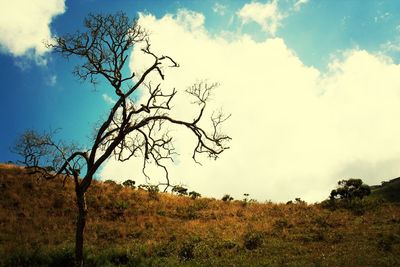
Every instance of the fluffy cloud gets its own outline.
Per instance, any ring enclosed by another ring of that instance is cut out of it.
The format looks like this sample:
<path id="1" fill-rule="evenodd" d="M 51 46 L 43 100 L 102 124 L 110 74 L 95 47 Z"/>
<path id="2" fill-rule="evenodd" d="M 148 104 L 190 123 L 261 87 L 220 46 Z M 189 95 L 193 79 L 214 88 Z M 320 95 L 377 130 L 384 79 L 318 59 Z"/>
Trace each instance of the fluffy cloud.
<path id="1" fill-rule="evenodd" d="M 50 29 L 50 24 L 54 16 L 61 14 L 65 12 L 65 7 L 64 0 L 54 0 L 50 1 L 44 0 L 32 0 L 30 1 L 18 0 L 12 1 L 0 1 L 0 45 L 2 49 L 16 56 L 20 56 L 26 54 L 29 50 L 33 50 L 35 55 L 41 56 L 47 51 L 43 44 L 43 40 L 48 40 L 52 37 Z"/>
<path id="2" fill-rule="evenodd" d="M 51 75 L 47 77 L 45 81 L 48 86 L 55 86 L 57 82 L 57 76 L 55 75 Z"/>
<path id="3" fill-rule="evenodd" d="M 370 184 L 378 183 L 384 179 L 394 177 L 400 173 L 400 147 L 398 139 L 400 132 L 398 121 L 400 114 L 400 67 L 387 58 L 356 49 L 348 51 L 339 57 L 332 59 L 328 73 L 322 73 L 317 69 L 307 66 L 286 46 L 285 41 L 279 38 L 271 38 L 261 42 L 256 42 L 246 35 L 238 35 L 228 41 L 219 36 L 211 36 L 203 26 L 204 16 L 193 12 L 180 11 L 177 16 L 167 15 L 159 19 L 151 15 L 141 15 L 139 22 L 152 32 L 151 39 L 154 52 L 171 56 L 180 64 L 181 68 L 168 70 L 164 86 L 183 90 L 203 77 L 221 84 L 213 93 L 214 107 L 219 106 L 233 115 L 226 125 L 225 130 L 232 138 L 231 147 L 216 161 L 203 160 L 203 167 L 196 164 L 190 159 L 194 141 L 186 131 L 175 129 L 174 134 L 180 161 L 170 166 L 170 175 L 176 183 L 182 182 L 191 188 L 208 196 L 221 197 L 225 192 L 241 198 L 245 192 L 260 200 L 286 201 L 298 196 L 310 202 L 324 199 L 340 178 L 360 177 Z M 132 159 L 128 167 L 111 159 L 100 173 L 103 178 L 134 179 L 141 182 L 141 159 Z M 130 66 L 135 70 L 143 69 L 148 62 L 139 49 L 135 49 Z M 190 116 L 191 105 L 181 105 L 176 101 L 176 116 Z M 158 182 L 155 174 L 153 182 Z"/>
<path id="4" fill-rule="evenodd" d="M 215 3 L 212 9 L 213 11 L 214 12 L 222 16 L 223 15 L 224 15 L 226 10 L 226 6 L 223 5 L 219 3 Z"/>
<path id="5" fill-rule="evenodd" d="M 279 11 L 278 4 L 278 0 L 273 0 L 269 3 L 262 4 L 258 2 L 254 2 L 244 5 L 242 9 L 238 12 L 238 16 L 242 19 L 243 24 L 251 22 L 256 22 L 261 26 L 263 30 L 273 35 L 274 35 L 276 31 L 280 24 L 280 21 L 284 18 L 283 14 Z"/>
<path id="6" fill-rule="evenodd" d="M 103 99 L 107 104 L 112 105 L 116 103 L 116 102 L 112 97 L 105 93 L 103 93 L 102 96 Z"/>
<path id="7" fill-rule="evenodd" d="M 307 4 L 309 1 L 310 0 L 297 0 L 294 5 L 294 10 L 299 11 L 303 5 Z"/>

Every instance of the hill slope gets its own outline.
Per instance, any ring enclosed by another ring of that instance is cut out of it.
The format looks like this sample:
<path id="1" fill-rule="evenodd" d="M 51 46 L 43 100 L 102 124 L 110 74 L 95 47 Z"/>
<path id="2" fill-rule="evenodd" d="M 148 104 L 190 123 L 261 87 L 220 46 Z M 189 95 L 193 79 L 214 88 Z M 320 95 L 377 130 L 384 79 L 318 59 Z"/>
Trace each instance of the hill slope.
<path id="1" fill-rule="evenodd" d="M 372 191 L 370 196 L 377 198 L 381 198 L 391 202 L 400 202 L 400 177 L 387 181 L 382 183 L 382 185 L 374 186 L 371 187 Z"/>
<path id="2" fill-rule="evenodd" d="M 85 236 L 87 266 L 400 266 L 400 209 L 399 204 L 370 202 L 363 215 L 354 215 L 352 211 L 346 210 L 329 211 L 317 205 L 307 205 L 303 203 L 286 204 L 263 203 L 250 203 L 246 201 L 225 202 L 206 198 L 193 199 L 166 194 L 150 194 L 145 191 L 95 181 L 87 194 L 88 220 Z M 28 175 L 23 168 L 10 165 L 0 165 L 0 266 L 69 266 L 73 257 L 74 232 L 76 213 L 72 180 L 63 187 L 61 180 L 43 181 Z"/>

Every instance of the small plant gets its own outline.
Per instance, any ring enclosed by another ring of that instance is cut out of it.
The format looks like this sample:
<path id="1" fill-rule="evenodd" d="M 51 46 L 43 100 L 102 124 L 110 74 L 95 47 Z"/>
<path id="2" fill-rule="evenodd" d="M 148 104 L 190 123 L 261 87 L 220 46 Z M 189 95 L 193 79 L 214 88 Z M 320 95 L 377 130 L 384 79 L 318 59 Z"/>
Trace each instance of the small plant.
<path id="1" fill-rule="evenodd" d="M 121 184 L 125 187 L 128 187 L 134 189 L 135 187 L 135 181 L 129 179 L 125 181 Z"/>
<path id="2" fill-rule="evenodd" d="M 249 232 L 245 234 L 243 240 L 244 238 L 244 244 L 245 248 L 249 250 L 253 250 L 259 248 L 263 244 L 263 240 L 264 238 L 263 233 L 259 232 Z"/>
<path id="3" fill-rule="evenodd" d="M 243 208 L 244 207 L 248 204 L 248 200 L 249 194 L 247 193 L 242 194 L 244 195 L 244 198 L 241 203 L 242 203 Z"/>
<path id="4" fill-rule="evenodd" d="M 193 253 L 194 248 L 194 244 L 190 243 L 185 243 L 182 247 L 180 251 L 179 252 L 179 257 L 182 261 L 186 261 L 191 260 L 194 258 L 194 251 Z"/>
<path id="5" fill-rule="evenodd" d="M 306 205 L 307 204 L 306 201 L 305 201 L 300 198 L 295 198 L 295 202 L 293 203 L 300 205 Z"/>
<path id="6" fill-rule="evenodd" d="M 286 202 L 286 205 L 296 204 L 299 205 L 304 205 L 308 204 L 304 201 L 300 199 L 302 198 L 295 198 L 295 201 L 289 200 L 291 201 Z"/>
<path id="7" fill-rule="evenodd" d="M 247 193 L 242 194 L 244 195 L 244 199 L 241 202 L 242 206 L 245 207 L 248 205 L 248 204 L 258 202 L 254 199 L 249 199 L 249 194 Z"/>
<path id="8" fill-rule="evenodd" d="M 179 257 L 182 261 L 186 261 L 194 259 L 195 255 L 194 251 L 195 247 L 201 240 L 199 237 L 195 236 L 189 240 L 184 243 L 181 248 L 179 252 Z"/>
<path id="9" fill-rule="evenodd" d="M 176 193 L 181 196 L 188 195 L 188 189 L 183 187 L 184 186 L 175 186 L 172 188 L 172 192 L 175 193 Z"/>
<path id="10" fill-rule="evenodd" d="M 229 195 L 230 194 L 226 194 L 222 197 L 222 201 L 227 202 L 229 202 L 233 200 L 234 198 Z"/>
<path id="11" fill-rule="evenodd" d="M 198 213 L 198 209 L 196 206 L 190 205 L 184 208 L 182 207 L 177 207 L 176 210 L 178 217 L 183 218 L 181 219 L 192 220 L 196 219 L 199 217 Z"/>
<path id="12" fill-rule="evenodd" d="M 140 189 L 142 189 L 147 191 L 150 198 L 153 199 L 158 200 L 159 186 L 157 185 L 146 185 L 142 184 L 137 187 Z"/>
<path id="13" fill-rule="evenodd" d="M 392 251 L 393 247 L 393 245 L 400 244 L 400 236 L 392 233 L 388 234 L 384 234 L 380 233 L 378 236 L 378 248 L 383 251 L 389 252 Z"/>
<path id="14" fill-rule="evenodd" d="M 196 199 L 201 197 L 201 194 L 195 191 L 191 191 L 190 193 L 189 191 L 189 195 L 192 199 Z"/>
<path id="15" fill-rule="evenodd" d="M 277 229 L 280 229 L 281 230 L 290 226 L 288 220 L 284 218 L 279 218 L 281 219 L 277 219 L 274 223 L 274 227 Z"/>

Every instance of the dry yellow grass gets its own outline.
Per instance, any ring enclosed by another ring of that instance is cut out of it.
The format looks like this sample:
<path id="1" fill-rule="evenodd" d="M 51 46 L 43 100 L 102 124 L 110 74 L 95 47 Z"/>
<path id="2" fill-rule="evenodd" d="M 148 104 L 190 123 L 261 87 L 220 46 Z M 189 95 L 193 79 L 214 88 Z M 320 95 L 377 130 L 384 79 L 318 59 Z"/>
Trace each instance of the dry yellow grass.
<path id="1" fill-rule="evenodd" d="M 205 198 L 194 199 L 159 192 L 156 198 L 150 196 L 147 191 L 135 189 L 95 181 L 87 193 L 88 219 L 85 235 L 85 244 L 100 248 L 137 243 L 144 244 L 150 252 L 165 244 L 175 243 L 178 247 L 194 238 L 208 244 L 234 244 L 238 251 L 231 255 L 243 253 L 244 258 L 270 257 L 275 259 L 298 263 L 316 261 L 327 267 L 334 263 L 338 266 L 373 266 L 384 266 L 400 263 L 400 206 L 392 203 L 383 203 L 378 206 L 369 208 L 361 215 L 355 215 L 349 210 L 330 211 L 322 208 L 318 205 L 296 204 L 251 203 L 240 201 L 224 202 L 220 200 Z M 72 181 L 67 182 L 63 188 L 61 180 L 44 181 L 27 174 L 23 168 L 10 165 L 0 165 L 0 253 L 4 256 L 18 248 L 33 249 L 38 246 L 59 246 L 73 244 L 76 213 L 75 201 Z M 263 240 L 254 251 L 245 247 L 249 234 L 260 235 Z M 216 257 L 230 257 L 228 252 L 216 252 L 217 245 L 212 245 Z"/>

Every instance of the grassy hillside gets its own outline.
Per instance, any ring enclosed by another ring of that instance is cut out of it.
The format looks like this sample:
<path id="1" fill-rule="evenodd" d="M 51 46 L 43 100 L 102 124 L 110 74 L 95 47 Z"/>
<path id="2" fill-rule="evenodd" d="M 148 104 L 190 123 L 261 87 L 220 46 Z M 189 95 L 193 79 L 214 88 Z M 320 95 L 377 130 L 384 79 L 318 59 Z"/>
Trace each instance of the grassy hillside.
<path id="1" fill-rule="evenodd" d="M 388 181 L 382 182 L 382 184 L 378 186 L 373 186 L 372 188 L 371 197 L 384 199 L 391 202 L 400 202 L 400 177 Z"/>
<path id="2" fill-rule="evenodd" d="M 299 202 L 290 204 L 256 203 L 245 201 L 224 202 L 220 200 L 205 198 L 194 199 L 161 193 L 151 194 L 145 191 L 95 181 L 86 196 L 89 211 L 85 239 L 87 266 L 400 266 L 400 204 L 371 200 L 363 203 L 361 210 L 328 210 L 316 205 L 309 205 Z M 24 169 L 11 165 L 0 165 L 0 266 L 67 266 L 72 261 L 76 212 L 72 181 L 67 182 L 63 188 L 62 180 L 44 181 L 28 175 Z"/>

